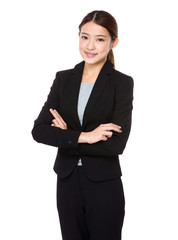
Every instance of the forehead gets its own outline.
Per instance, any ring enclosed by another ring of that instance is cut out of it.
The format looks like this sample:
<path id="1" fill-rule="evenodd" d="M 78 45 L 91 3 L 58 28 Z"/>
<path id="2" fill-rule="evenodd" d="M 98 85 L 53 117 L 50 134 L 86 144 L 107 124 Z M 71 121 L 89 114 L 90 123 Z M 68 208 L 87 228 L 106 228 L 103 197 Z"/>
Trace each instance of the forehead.
<path id="1" fill-rule="evenodd" d="M 106 28 L 103 27 L 97 24 L 92 21 L 90 22 L 89 22 L 83 25 L 81 29 L 81 33 L 84 32 L 90 35 L 104 35 L 108 36 L 110 35 Z"/>

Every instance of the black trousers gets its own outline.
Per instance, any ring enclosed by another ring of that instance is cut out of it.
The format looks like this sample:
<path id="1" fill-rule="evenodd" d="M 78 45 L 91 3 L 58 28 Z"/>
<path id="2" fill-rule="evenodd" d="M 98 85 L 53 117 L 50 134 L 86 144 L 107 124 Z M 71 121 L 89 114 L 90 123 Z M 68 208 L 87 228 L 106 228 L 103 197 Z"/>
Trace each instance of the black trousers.
<path id="1" fill-rule="evenodd" d="M 82 166 L 76 166 L 73 171 L 68 177 L 61 179 L 57 176 L 57 206 L 59 217 L 61 229 L 62 237 L 63 240 L 121 240 L 121 232 L 124 218 L 125 210 L 125 201 L 123 187 L 122 183 L 121 178 L 117 178 L 109 180 L 96 182 L 89 179 L 86 175 L 84 171 Z"/>

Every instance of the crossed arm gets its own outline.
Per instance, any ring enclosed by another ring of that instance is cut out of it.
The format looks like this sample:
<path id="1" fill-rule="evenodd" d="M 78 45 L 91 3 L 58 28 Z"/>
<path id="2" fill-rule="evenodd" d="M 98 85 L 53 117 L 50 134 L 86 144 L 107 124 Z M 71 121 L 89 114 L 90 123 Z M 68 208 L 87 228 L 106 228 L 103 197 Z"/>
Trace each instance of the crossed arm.
<path id="1" fill-rule="evenodd" d="M 113 132 L 112 131 L 122 132 L 121 128 L 122 127 L 112 123 L 107 123 L 109 124 L 102 124 L 92 131 L 88 132 L 81 132 L 81 133 L 78 139 L 78 143 L 87 143 L 92 144 L 97 142 L 101 140 L 105 141 L 112 136 Z M 51 125 L 52 126 L 64 129 L 67 129 L 67 125 L 66 123 L 57 111 L 58 110 L 52 109 L 50 107 L 49 111 L 50 111 L 54 118 Z"/>
<path id="2" fill-rule="evenodd" d="M 52 86 L 47 100 L 34 125 L 32 132 L 33 138 L 38 142 L 58 147 L 65 148 L 69 149 L 70 154 L 75 155 L 82 154 L 98 156 L 114 156 L 122 153 L 126 145 L 129 136 L 131 125 L 132 106 L 133 94 L 133 80 L 130 76 L 124 83 L 118 86 L 115 103 L 113 115 L 112 119 L 110 123 L 102 124 L 100 125 L 92 131 L 88 132 L 82 132 L 78 130 L 70 130 L 67 128 L 67 124 L 56 110 L 58 107 L 56 103 L 59 101 L 58 97 L 59 95 L 57 91 L 59 83 L 55 79 Z"/>

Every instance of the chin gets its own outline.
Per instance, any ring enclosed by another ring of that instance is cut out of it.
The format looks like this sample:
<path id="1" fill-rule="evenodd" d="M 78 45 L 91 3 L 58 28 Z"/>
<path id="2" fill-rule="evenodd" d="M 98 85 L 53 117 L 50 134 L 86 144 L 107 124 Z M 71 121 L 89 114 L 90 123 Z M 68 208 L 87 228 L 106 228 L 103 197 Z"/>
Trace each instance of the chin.
<path id="1" fill-rule="evenodd" d="M 95 64 L 99 61 L 96 61 L 88 59 L 85 58 L 84 61 L 88 64 Z"/>
<path id="2" fill-rule="evenodd" d="M 100 59 L 96 59 L 92 58 L 94 59 L 88 59 L 90 58 L 83 57 L 84 61 L 88 64 L 98 64 L 102 62 L 105 62 L 107 60 L 104 58 Z"/>

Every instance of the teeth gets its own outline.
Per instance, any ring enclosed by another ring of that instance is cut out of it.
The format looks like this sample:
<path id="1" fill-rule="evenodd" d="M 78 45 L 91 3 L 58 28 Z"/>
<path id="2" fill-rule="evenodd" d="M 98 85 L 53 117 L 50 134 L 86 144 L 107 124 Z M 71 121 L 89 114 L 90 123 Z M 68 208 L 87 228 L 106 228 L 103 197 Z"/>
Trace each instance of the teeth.
<path id="1" fill-rule="evenodd" d="M 95 56 L 97 54 L 89 53 L 85 53 L 90 56 Z"/>

